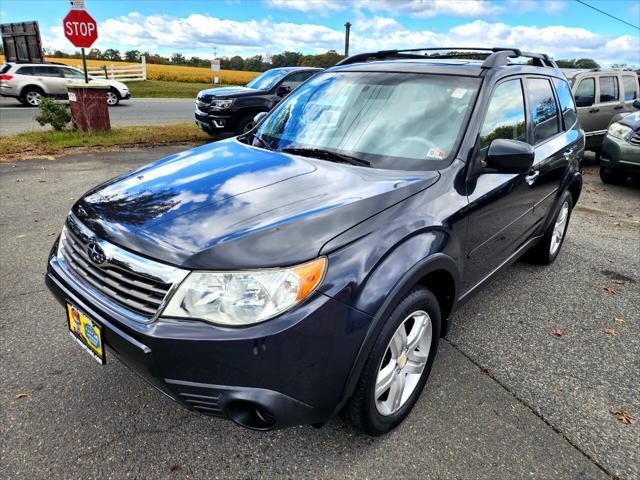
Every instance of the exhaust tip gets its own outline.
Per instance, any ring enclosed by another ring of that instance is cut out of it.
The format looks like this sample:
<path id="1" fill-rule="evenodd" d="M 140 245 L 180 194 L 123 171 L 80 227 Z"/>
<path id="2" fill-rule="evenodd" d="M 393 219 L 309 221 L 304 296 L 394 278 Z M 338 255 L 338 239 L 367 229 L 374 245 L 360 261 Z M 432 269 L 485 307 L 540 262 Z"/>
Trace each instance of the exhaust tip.
<path id="1" fill-rule="evenodd" d="M 234 422 L 244 427 L 256 430 L 269 430 L 275 427 L 275 417 L 270 411 L 260 405 L 249 401 L 241 400 L 236 400 L 228 403 L 225 408 L 226 415 Z"/>

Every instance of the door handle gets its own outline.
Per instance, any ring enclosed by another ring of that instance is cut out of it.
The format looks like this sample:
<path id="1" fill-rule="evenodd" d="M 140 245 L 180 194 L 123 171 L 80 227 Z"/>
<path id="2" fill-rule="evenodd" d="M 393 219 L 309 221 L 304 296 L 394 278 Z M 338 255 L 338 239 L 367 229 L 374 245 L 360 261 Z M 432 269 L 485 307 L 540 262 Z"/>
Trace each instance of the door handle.
<path id="1" fill-rule="evenodd" d="M 599 112 L 600 109 L 598 108 L 593 108 L 589 110 L 589 113 L 595 113 Z"/>
<path id="2" fill-rule="evenodd" d="M 539 170 L 532 171 L 529 175 L 525 176 L 525 180 L 529 186 L 533 185 L 533 182 L 534 184 L 537 177 L 538 177 L 540 173 Z"/>
<path id="3" fill-rule="evenodd" d="M 573 156 L 575 152 L 575 148 L 571 148 L 563 152 L 563 156 L 567 159 L 569 159 Z"/>
<path id="4" fill-rule="evenodd" d="M 623 108 L 623 106 L 621 105 L 617 105 L 619 106 L 614 107 L 614 110 L 619 110 Z"/>

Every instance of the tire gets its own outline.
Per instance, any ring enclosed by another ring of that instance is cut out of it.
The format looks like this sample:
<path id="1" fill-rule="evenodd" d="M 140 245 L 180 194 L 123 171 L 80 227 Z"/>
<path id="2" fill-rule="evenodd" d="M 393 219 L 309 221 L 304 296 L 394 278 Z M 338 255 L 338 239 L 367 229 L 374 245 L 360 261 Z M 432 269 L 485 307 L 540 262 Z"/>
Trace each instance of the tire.
<path id="1" fill-rule="evenodd" d="M 401 423 L 409 414 L 420 395 L 429 376 L 437 351 L 441 327 L 441 314 L 437 299 L 431 291 L 422 287 L 414 287 L 396 305 L 387 319 L 377 338 L 363 369 L 354 394 L 343 412 L 357 431 L 373 436 L 378 436 L 388 432 Z M 404 347 L 398 340 L 405 331 L 405 340 Z M 416 335 L 422 332 L 420 343 L 415 343 Z M 416 349 L 412 350 L 411 344 L 417 345 Z M 376 383 L 380 386 L 376 393 Z M 420 325 L 426 325 L 422 331 Z M 383 381 L 389 377 L 391 381 Z M 401 355 L 397 352 L 406 352 Z"/>
<path id="2" fill-rule="evenodd" d="M 113 106 L 117 106 L 120 102 L 121 98 L 119 93 L 116 89 L 112 88 L 108 90 L 107 95 L 107 103 L 109 107 Z"/>
<path id="3" fill-rule="evenodd" d="M 33 107 L 39 107 L 40 104 L 45 96 L 44 92 L 39 87 L 31 86 L 24 89 L 21 94 L 21 101 L 26 105 Z"/>
<path id="4" fill-rule="evenodd" d="M 252 129 L 255 125 L 254 120 L 253 121 L 255 115 L 247 115 L 242 117 L 237 126 L 235 131 L 236 135 L 240 135 L 245 133 Z"/>
<path id="5" fill-rule="evenodd" d="M 600 177 L 603 183 L 610 184 L 619 184 L 623 183 L 625 179 L 624 175 L 617 172 L 613 172 L 604 168 L 605 167 L 600 167 Z"/>
<path id="6" fill-rule="evenodd" d="M 546 231 L 541 241 L 528 252 L 527 258 L 533 263 L 544 265 L 549 265 L 556 259 L 560 251 L 564 241 L 569 223 L 573 206 L 572 201 L 572 197 L 569 191 L 565 190 L 561 196 L 555 213 L 553 222 Z"/>

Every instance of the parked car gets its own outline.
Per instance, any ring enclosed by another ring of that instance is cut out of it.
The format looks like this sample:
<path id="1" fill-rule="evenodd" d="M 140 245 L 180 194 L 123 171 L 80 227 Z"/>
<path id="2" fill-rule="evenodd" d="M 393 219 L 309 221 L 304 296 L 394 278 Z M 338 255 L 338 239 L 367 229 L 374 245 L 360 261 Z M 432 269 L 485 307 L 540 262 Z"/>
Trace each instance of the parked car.
<path id="1" fill-rule="evenodd" d="M 196 99 L 195 120 L 197 125 L 204 131 L 212 135 L 218 132 L 228 132 L 240 134 L 251 129 L 254 124 L 253 119 L 256 114 L 269 111 L 283 98 L 309 78 L 322 70 L 317 68 L 299 67 L 282 67 L 268 70 L 252 80 L 246 86 L 215 88 L 200 91 Z"/>
<path id="2" fill-rule="evenodd" d="M 62 99 L 69 98 L 66 85 L 71 81 L 84 80 L 85 76 L 83 72 L 75 68 L 60 64 L 49 63 L 41 64 L 6 63 L 0 67 L 0 96 L 17 98 L 23 104 L 35 107 L 39 106 L 44 97 L 52 97 Z M 131 97 L 128 87 L 124 83 L 117 81 L 90 77 L 89 82 L 93 83 L 108 86 L 107 99 L 108 105 L 113 106 L 118 105 L 120 101 Z"/>
<path id="3" fill-rule="evenodd" d="M 627 115 L 611 124 L 603 142 L 600 160 L 600 177 L 604 183 L 620 183 L 630 176 L 640 179 L 640 112 Z M 635 106 L 640 109 L 640 100 L 635 100 Z"/>
<path id="4" fill-rule="evenodd" d="M 551 264 L 559 254 L 573 208 L 581 193 L 580 160 L 585 144 L 568 82 L 549 56 L 510 49 L 487 49 L 485 61 L 458 59 L 459 53 L 430 58 L 409 49 L 358 54 L 319 74 L 286 97 L 248 133 L 178 153 L 97 186 L 75 203 L 49 256 L 46 283 L 72 319 L 82 313 L 82 323 L 100 338 L 98 345 L 73 334 L 101 364 L 113 354 L 165 394 L 193 410 L 230 419 L 243 426 L 261 431 L 300 424 L 322 425 L 343 410 L 359 431 L 376 436 L 392 429 L 408 415 L 426 383 L 441 338 L 447 330 L 452 313 L 498 273 L 524 254 L 539 264 Z M 528 57 L 533 65 L 511 63 L 511 57 Z"/>
<path id="5" fill-rule="evenodd" d="M 608 128 L 613 123 L 626 114 L 635 110 L 633 104 L 635 100 L 639 98 L 639 87 L 637 75 L 634 71 L 610 70 L 592 69 L 594 70 L 564 70 L 565 74 L 570 81 L 578 110 L 581 126 L 585 130 L 586 140 L 586 149 L 594 151 L 599 159 L 601 146 Z"/>

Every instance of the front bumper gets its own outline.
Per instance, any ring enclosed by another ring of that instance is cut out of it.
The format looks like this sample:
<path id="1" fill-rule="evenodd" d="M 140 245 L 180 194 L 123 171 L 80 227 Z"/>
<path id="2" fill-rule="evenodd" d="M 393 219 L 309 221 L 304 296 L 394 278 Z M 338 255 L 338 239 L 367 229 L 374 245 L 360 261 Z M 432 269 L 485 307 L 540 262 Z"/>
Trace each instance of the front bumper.
<path id="1" fill-rule="evenodd" d="M 624 172 L 634 174 L 640 174 L 640 145 L 636 145 L 632 144 L 626 140 L 615 138 L 610 135 L 606 135 L 602 145 L 600 165 L 610 171 L 615 172 Z"/>
<path id="2" fill-rule="evenodd" d="M 227 131 L 233 131 L 235 128 L 234 116 L 227 114 L 213 114 L 202 111 L 196 108 L 195 113 L 195 121 L 199 126 L 210 130 Z"/>
<path id="3" fill-rule="evenodd" d="M 245 328 L 222 328 L 202 322 L 160 318 L 149 325 L 136 322 L 90 303 L 82 293 L 82 288 L 57 263 L 55 256 L 50 256 L 46 284 L 61 304 L 72 303 L 102 325 L 108 358 L 113 354 L 157 389 L 188 408 L 209 415 L 228 418 L 248 428 L 266 430 L 302 424 L 322 424 L 332 417 L 341 399 L 347 378 L 371 320 L 369 316 L 318 292 L 307 302 L 273 320 Z"/>
<path id="4" fill-rule="evenodd" d="M 121 95 L 121 99 L 126 100 L 130 99 L 131 98 L 131 94 L 128 90 L 124 95 Z"/>

